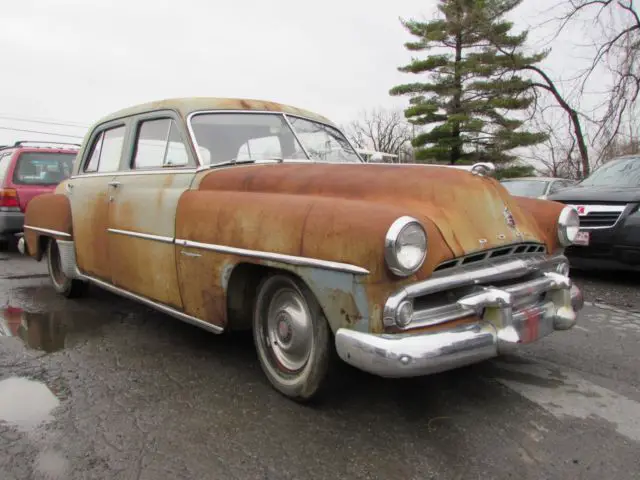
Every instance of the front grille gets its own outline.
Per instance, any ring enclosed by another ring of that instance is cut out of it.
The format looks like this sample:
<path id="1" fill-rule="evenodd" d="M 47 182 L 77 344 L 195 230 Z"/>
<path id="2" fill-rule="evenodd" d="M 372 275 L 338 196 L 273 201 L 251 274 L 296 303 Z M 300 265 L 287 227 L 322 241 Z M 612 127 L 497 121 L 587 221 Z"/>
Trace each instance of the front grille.
<path id="1" fill-rule="evenodd" d="M 482 311 L 464 303 L 471 298 L 476 300 L 486 294 L 490 296 L 496 291 L 511 295 L 510 304 L 514 315 L 523 310 L 545 305 L 553 299 L 548 295 L 551 290 L 562 288 L 563 276 L 555 273 L 560 263 L 566 263 L 566 258 L 562 255 L 547 257 L 544 246 L 536 243 L 522 243 L 481 252 L 488 258 L 483 261 L 475 260 L 476 254 L 454 259 L 460 266 L 454 269 L 448 268 L 443 272 L 419 283 L 405 287 L 401 293 L 402 298 L 409 298 L 413 300 L 414 306 L 412 321 L 405 327 L 399 327 L 395 324 L 394 307 L 400 300 L 394 298 L 385 305 L 385 326 L 395 331 L 399 331 L 432 326 L 472 316 L 482 315 Z M 461 264 L 465 259 L 473 259 L 471 263 Z M 507 255 L 502 252 L 508 250 Z"/>
<path id="2" fill-rule="evenodd" d="M 626 204 L 615 204 L 611 203 L 605 204 L 585 203 L 570 201 L 563 201 L 566 205 L 574 207 L 579 212 L 581 228 L 586 229 L 604 229 L 613 227 L 617 222 L 626 207 Z"/>
<path id="3" fill-rule="evenodd" d="M 580 223 L 582 228 L 593 228 L 597 227 L 604 228 L 608 228 L 614 226 L 620 216 L 621 212 L 593 212 L 586 215 L 580 216 Z"/>
<path id="4" fill-rule="evenodd" d="M 506 259 L 512 255 L 535 254 L 545 253 L 546 249 L 545 245 L 533 242 L 525 242 L 487 250 L 481 252 L 475 253 L 449 260 L 438 265 L 433 271 L 436 272 L 459 266 L 480 262 L 500 257 Z"/>

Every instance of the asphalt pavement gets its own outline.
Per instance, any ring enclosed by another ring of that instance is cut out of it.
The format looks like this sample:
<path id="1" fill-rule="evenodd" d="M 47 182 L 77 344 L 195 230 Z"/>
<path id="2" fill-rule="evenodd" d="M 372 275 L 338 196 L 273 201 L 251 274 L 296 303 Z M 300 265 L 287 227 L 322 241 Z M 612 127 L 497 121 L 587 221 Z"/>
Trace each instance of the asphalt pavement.
<path id="1" fill-rule="evenodd" d="M 258 479 L 262 480 L 299 479 L 631 479 L 640 477 L 640 314 L 606 305 L 587 304 L 579 324 L 569 332 L 558 332 L 512 355 L 443 374 L 408 380 L 384 380 L 344 366 L 335 372 L 339 379 L 328 400 L 316 406 L 301 406 L 286 399 L 273 390 L 260 370 L 249 334 L 216 336 L 93 287 L 86 298 L 70 301 L 56 295 L 46 278 L 44 265 L 13 253 L 0 255 L 0 335 L 0 479 L 150 479 Z M 592 303 L 598 290 L 592 279 L 579 277 Z M 632 302 L 637 302 L 639 284 L 623 284 Z"/>

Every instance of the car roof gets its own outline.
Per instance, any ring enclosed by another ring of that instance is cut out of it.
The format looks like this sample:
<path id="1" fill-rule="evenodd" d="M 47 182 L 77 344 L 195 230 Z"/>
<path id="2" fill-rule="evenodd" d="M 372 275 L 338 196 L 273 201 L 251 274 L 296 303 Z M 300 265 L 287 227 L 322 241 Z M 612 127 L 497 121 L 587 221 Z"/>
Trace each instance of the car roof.
<path id="1" fill-rule="evenodd" d="M 0 147 L 0 154 L 5 152 L 9 152 L 34 153 L 56 153 L 73 154 L 77 154 L 79 150 L 79 147 L 72 148 L 50 147 L 41 147 L 9 146 L 4 147 Z"/>
<path id="2" fill-rule="evenodd" d="M 337 126 L 327 118 L 310 111 L 284 104 L 256 99 L 205 97 L 186 97 L 182 98 L 172 98 L 140 104 L 116 111 L 100 119 L 97 124 L 138 114 L 161 110 L 173 110 L 177 112 L 184 118 L 193 112 L 211 110 L 256 111 L 263 111 L 287 113 L 304 117 L 333 126 Z"/>

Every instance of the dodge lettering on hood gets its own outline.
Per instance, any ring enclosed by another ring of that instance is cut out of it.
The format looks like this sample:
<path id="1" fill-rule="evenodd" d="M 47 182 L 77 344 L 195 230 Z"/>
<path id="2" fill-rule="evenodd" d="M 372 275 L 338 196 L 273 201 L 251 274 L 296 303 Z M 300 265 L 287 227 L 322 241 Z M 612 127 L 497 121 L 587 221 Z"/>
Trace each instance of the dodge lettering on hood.
<path id="1" fill-rule="evenodd" d="M 272 386 L 297 402 L 317 397 L 332 379 L 334 357 L 379 377 L 411 377 L 444 371 L 488 359 L 557 331 L 573 328 L 583 303 L 581 292 L 571 282 L 564 249 L 572 244 L 581 225 L 574 208 L 552 201 L 514 197 L 491 175 L 491 163 L 462 168 L 434 165 L 365 163 L 344 135 L 330 120 L 309 111 L 267 101 L 217 98 L 183 98 L 134 106 L 101 119 L 89 130 L 75 162 L 72 176 L 58 185 L 55 192 L 34 198 L 27 209 L 21 251 L 39 260 L 46 259 L 52 285 L 62 296 L 81 296 L 91 284 L 132 299 L 214 333 L 250 328 L 261 366 Z"/>

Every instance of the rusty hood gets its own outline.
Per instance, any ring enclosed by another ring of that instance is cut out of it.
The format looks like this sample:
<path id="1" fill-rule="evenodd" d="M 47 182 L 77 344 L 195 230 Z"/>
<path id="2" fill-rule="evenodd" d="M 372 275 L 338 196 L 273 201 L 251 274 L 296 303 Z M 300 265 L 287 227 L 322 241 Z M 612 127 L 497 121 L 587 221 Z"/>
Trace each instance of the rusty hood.
<path id="1" fill-rule="evenodd" d="M 373 210 L 380 204 L 395 208 L 399 215 L 410 215 L 435 225 L 455 257 L 494 247 L 525 241 L 546 242 L 545 235 L 531 214 L 521 208 L 516 198 L 511 196 L 501 184 L 493 178 L 474 175 L 468 171 L 440 166 L 420 165 L 295 163 L 239 166 L 209 171 L 200 182 L 200 189 L 210 189 L 329 197 L 369 201 Z"/>

